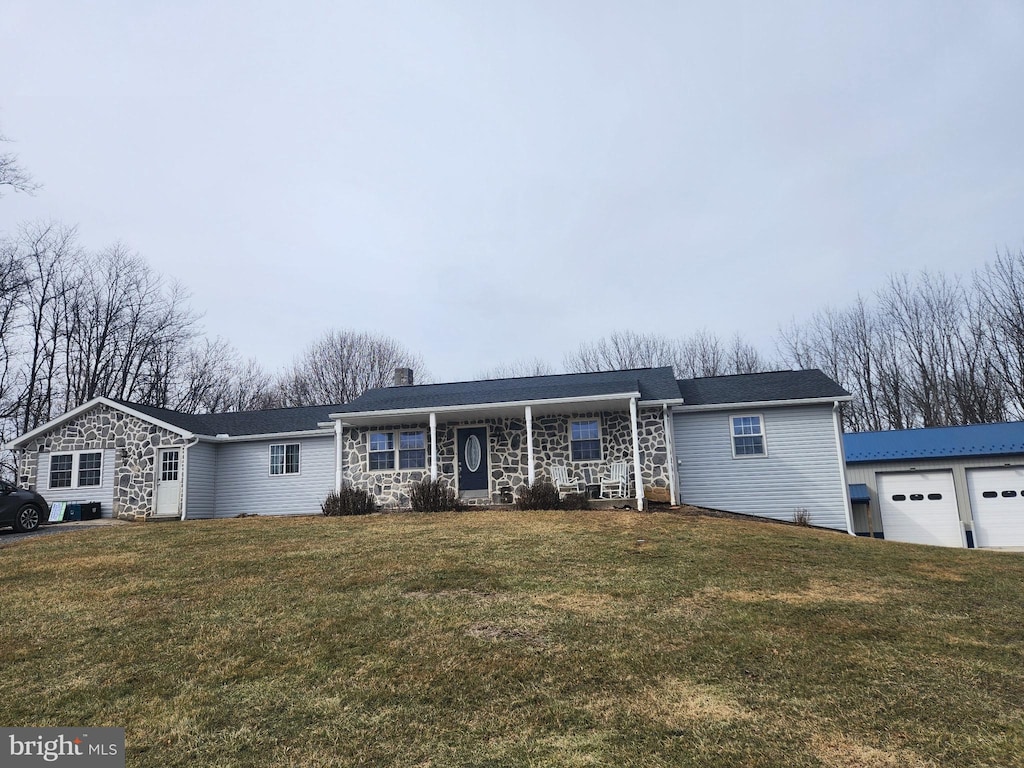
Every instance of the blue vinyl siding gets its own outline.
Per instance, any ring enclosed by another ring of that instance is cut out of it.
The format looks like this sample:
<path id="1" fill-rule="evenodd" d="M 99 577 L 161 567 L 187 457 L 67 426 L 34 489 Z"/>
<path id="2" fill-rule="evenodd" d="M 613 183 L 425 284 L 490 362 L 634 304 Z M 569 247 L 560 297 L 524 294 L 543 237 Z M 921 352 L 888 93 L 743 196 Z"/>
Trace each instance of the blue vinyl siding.
<path id="1" fill-rule="evenodd" d="M 248 442 L 220 443 L 217 448 L 215 499 L 216 503 L 215 516 L 219 518 L 232 517 L 242 514 L 281 515 L 320 514 L 321 503 L 334 486 L 335 457 L 333 432 L 322 437 L 302 438 L 286 438 Z M 270 444 L 300 444 L 300 465 L 298 474 L 270 475 Z"/>
<path id="2" fill-rule="evenodd" d="M 827 405 L 766 408 L 760 410 L 764 423 L 765 456 L 733 458 L 732 450 L 731 417 L 751 412 L 740 405 L 732 410 L 690 412 L 678 411 L 673 416 L 680 499 L 687 504 L 792 522 L 796 508 L 807 509 L 812 525 L 847 530 L 844 481 L 837 448 L 832 408 Z"/>

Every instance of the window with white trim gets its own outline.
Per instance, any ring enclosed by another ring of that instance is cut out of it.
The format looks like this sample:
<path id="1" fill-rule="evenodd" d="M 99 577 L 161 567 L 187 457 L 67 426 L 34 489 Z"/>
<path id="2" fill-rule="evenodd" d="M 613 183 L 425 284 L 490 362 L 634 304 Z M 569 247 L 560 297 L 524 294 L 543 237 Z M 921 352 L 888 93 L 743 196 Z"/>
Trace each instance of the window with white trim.
<path id="1" fill-rule="evenodd" d="M 71 453 L 55 453 L 50 455 L 49 476 L 49 489 L 65 489 L 99 487 L 102 482 L 102 451 L 83 451 Z"/>
<path id="2" fill-rule="evenodd" d="M 731 417 L 731 429 L 733 454 L 734 458 L 766 456 L 765 437 L 763 419 L 761 415 L 745 414 Z"/>
<path id="3" fill-rule="evenodd" d="M 395 453 L 394 434 L 390 432 L 369 432 L 369 470 L 380 470 L 395 469 Z"/>
<path id="4" fill-rule="evenodd" d="M 585 461 L 598 460 L 602 459 L 601 448 L 601 439 L 599 423 L 597 419 L 570 421 L 570 452 L 572 461 Z"/>
<path id="5" fill-rule="evenodd" d="M 422 469 L 426 467 L 426 435 L 424 431 L 405 431 L 399 433 L 399 469 Z"/>
<path id="6" fill-rule="evenodd" d="M 270 446 L 270 475 L 275 476 L 295 474 L 300 474 L 300 443 L 291 443 L 289 444 L 274 444 Z"/>
<path id="7" fill-rule="evenodd" d="M 403 470 L 426 468 L 426 455 L 427 441 L 425 431 L 421 430 L 398 431 L 396 440 L 396 432 L 369 432 L 368 437 L 368 466 L 370 470 L 392 470 L 396 468 Z"/>

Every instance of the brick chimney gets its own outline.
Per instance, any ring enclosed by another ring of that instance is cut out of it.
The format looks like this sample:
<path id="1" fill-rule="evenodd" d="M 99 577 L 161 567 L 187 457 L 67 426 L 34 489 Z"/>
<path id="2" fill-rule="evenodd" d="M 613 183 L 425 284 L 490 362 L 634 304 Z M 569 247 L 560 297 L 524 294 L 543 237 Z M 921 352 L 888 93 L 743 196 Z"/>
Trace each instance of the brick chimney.
<path id="1" fill-rule="evenodd" d="M 414 382 L 414 374 L 412 368 L 406 368 L 400 367 L 395 369 L 394 374 L 394 386 L 411 386 Z"/>

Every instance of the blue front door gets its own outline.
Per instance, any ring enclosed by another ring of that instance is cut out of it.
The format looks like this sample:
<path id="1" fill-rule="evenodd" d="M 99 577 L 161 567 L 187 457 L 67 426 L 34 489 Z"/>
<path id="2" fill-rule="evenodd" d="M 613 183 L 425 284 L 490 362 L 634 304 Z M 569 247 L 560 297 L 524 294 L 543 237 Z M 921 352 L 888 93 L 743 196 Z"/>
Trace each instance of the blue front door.
<path id="1" fill-rule="evenodd" d="M 471 491 L 488 490 L 487 435 L 487 427 L 458 429 L 457 445 L 459 474 L 458 481 L 460 491 Z"/>

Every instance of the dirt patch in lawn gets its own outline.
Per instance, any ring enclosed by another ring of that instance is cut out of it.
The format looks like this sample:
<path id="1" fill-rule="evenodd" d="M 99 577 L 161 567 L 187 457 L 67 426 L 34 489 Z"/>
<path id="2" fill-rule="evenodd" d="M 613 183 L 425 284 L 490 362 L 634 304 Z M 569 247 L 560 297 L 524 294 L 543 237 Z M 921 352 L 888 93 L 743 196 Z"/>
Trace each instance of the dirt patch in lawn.
<path id="1" fill-rule="evenodd" d="M 959 583 L 966 581 L 966 577 L 960 573 L 950 568 L 939 567 L 931 563 L 921 563 L 913 566 L 914 572 L 927 578 L 942 581 Z"/>
<path id="2" fill-rule="evenodd" d="M 923 760 L 907 750 L 888 751 L 859 743 L 839 735 L 816 735 L 812 741 L 812 751 L 819 760 L 830 768 L 933 768 L 935 763 Z"/>
<path id="3" fill-rule="evenodd" d="M 610 610 L 617 608 L 622 601 L 609 595 L 579 592 L 570 594 L 560 593 L 540 593 L 532 596 L 531 600 L 535 605 L 558 611 L 566 611 L 591 615 L 605 615 Z"/>
<path id="4" fill-rule="evenodd" d="M 612 722 L 624 709 L 631 715 L 644 718 L 658 723 L 671 730 L 684 729 L 695 721 L 728 722 L 753 719 L 754 715 L 728 694 L 714 687 L 675 677 L 666 677 L 643 689 L 633 696 L 625 697 L 592 699 L 584 705 L 587 710 L 605 722 Z"/>
<path id="5" fill-rule="evenodd" d="M 490 623 L 479 623 L 466 628 L 466 635 L 478 639 L 493 642 L 507 642 L 524 645 L 532 648 L 539 649 L 546 648 L 550 642 L 542 634 L 531 628 L 510 626 Z"/>
<path id="6" fill-rule="evenodd" d="M 454 601 L 476 603 L 488 603 L 499 602 L 509 598 L 504 594 L 495 592 L 458 588 L 432 591 L 420 590 L 404 592 L 402 596 L 414 600 L 433 600 Z"/>
<path id="7" fill-rule="evenodd" d="M 875 590 L 865 591 L 824 581 L 812 580 L 805 588 L 797 591 L 774 592 L 755 590 L 723 590 L 713 587 L 701 590 L 703 594 L 737 602 L 754 602 L 777 601 L 797 605 L 833 602 L 872 604 L 880 602 L 894 590 Z"/>

